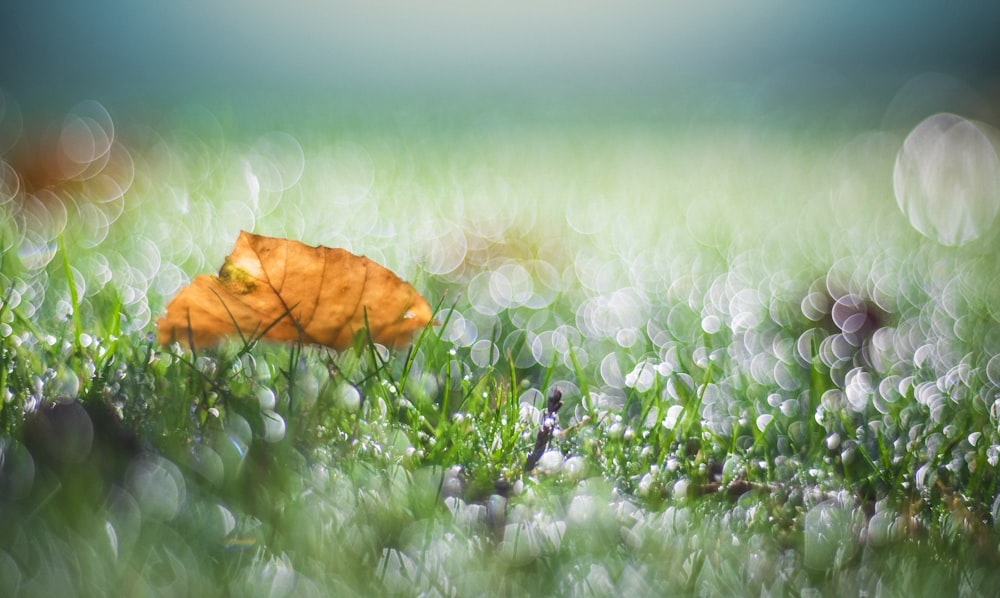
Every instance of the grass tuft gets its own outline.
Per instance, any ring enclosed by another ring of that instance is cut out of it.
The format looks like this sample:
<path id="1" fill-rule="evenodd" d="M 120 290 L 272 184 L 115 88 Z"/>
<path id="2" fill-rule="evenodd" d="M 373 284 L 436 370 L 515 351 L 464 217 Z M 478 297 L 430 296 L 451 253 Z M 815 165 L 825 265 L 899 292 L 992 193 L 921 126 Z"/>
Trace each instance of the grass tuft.
<path id="1" fill-rule="evenodd" d="M 835 215 L 827 202 L 802 199 L 841 190 L 830 154 L 867 172 L 837 149 L 858 131 L 830 131 L 820 136 L 744 125 L 740 144 L 726 143 L 732 130 L 685 135 L 646 123 L 584 121 L 548 141 L 514 129 L 443 132 L 402 119 L 396 129 L 346 123 L 335 135 L 297 134 L 312 167 L 280 194 L 262 178 L 252 207 L 230 200 L 247 193 L 248 168 L 263 178 L 261 148 L 236 134 L 209 166 L 188 134 L 165 138 L 156 151 L 134 148 L 136 175 L 124 209 L 109 202 L 90 207 L 119 214 L 105 237 L 94 243 L 83 228 L 67 227 L 53 264 L 49 246 L 4 220 L 0 293 L 0 595 L 128 594 L 621 594 L 867 594 L 992 593 L 998 580 L 1000 320 L 992 238 L 963 248 L 941 248 L 894 223 L 895 205 L 879 209 L 859 178 Z M 232 240 L 202 226 L 251 209 L 258 226 L 312 242 L 340 238 L 371 254 L 412 266 L 427 296 L 437 297 L 436 324 L 421 331 L 406 350 L 389 350 L 361 332 L 345 351 L 262 340 L 265 331 L 246 331 L 214 347 L 158 346 L 151 322 L 173 292 Z M 194 214 L 175 223 L 136 216 L 173 200 Z M 434 203 L 460 190 L 487 194 L 460 211 Z M 317 209 L 304 196 L 338 216 L 315 225 L 300 217 Z M 170 182 L 153 165 L 164 150 L 174 152 Z M 707 195 L 728 198 L 717 211 L 698 200 Z M 794 223 L 775 222 L 772 214 L 794 210 Z M 350 178 L 367 163 L 376 175 Z M 864 221 L 832 225 L 860 213 Z"/>

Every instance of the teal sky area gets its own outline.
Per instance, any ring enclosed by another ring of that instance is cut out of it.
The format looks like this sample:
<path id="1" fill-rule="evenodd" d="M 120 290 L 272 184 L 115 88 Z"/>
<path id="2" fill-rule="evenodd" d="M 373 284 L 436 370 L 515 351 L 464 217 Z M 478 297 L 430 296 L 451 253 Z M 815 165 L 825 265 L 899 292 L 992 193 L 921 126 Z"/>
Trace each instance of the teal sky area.
<path id="1" fill-rule="evenodd" d="M 296 0 L 284 3 L 226 0 L 163 2 L 120 0 L 68 1 L 6 2 L 0 9 L 0 86 L 29 112 L 33 106 L 63 109 L 82 98 L 151 100 L 209 93 L 256 94 L 368 93 L 527 94 L 545 91 L 637 94 L 686 86 L 731 81 L 754 82 L 790 65 L 813 65 L 890 94 L 912 76 L 929 71 L 948 73 L 980 87 L 995 89 L 1000 53 L 1000 4 L 984 2 L 941 3 L 783 2 L 613 2 L 554 0 L 549 2 L 428 1 L 378 0 L 367 2 Z"/>

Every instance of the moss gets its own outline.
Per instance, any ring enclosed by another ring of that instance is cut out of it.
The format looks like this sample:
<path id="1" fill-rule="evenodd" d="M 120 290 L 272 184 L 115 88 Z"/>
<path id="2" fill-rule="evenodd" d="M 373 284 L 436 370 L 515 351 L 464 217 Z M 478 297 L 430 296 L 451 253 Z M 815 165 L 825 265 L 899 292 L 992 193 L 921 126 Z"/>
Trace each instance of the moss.
<path id="1" fill-rule="evenodd" d="M 218 277 L 221 282 L 225 285 L 227 289 L 234 293 L 243 295 L 251 293 L 256 289 L 257 285 L 250 273 L 243 269 L 233 264 L 231 258 L 227 257 L 219 272 Z"/>

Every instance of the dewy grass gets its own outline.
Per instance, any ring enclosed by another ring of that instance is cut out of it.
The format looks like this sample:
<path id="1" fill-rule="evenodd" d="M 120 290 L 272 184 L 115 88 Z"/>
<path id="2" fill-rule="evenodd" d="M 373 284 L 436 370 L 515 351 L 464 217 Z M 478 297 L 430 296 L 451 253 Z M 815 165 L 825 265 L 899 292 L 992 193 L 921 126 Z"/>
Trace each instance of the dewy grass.
<path id="1" fill-rule="evenodd" d="M 63 258 L 63 267 L 67 285 L 69 291 L 70 307 L 70 315 L 73 325 L 74 341 L 74 345 L 78 351 L 81 349 L 81 340 L 83 333 L 83 328 L 79 305 L 79 295 L 73 275 L 72 269 L 70 265 L 70 260 L 62 239 L 60 239 L 60 248 Z"/>
<path id="2" fill-rule="evenodd" d="M 741 127 L 736 145 L 721 131 L 700 133 L 661 124 L 593 121 L 546 139 L 477 128 L 446 133 L 405 121 L 395 129 L 344 124 L 335 135 L 299 134 L 307 165 L 296 182 L 272 176 L 283 163 L 236 135 L 210 166 L 201 165 L 187 136 L 165 137 L 175 179 L 154 182 L 156 152 L 136 148 L 136 174 L 125 208 L 98 244 L 82 228 L 67 228 L 58 262 L 23 229 L 0 265 L 0 425 L 0 595 L 143 593 L 218 595 L 440 594 L 587 595 L 886 593 L 922 595 L 991 593 L 997 585 L 1000 348 L 993 238 L 959 250 L 936 247 L 901 227 L 869 179 L 850 179 L 825 159 L 857 132 L 833 131 L 814 139 Z M 253 228 L 370 253 L 420 282 L 437 302 L 438 325 L 420 333 L 410 349 L 395 354 L 361 336 L 344 352 L 242 338 L 193 352 L 154 344 L 151 321 L 186 278 L 202 271 L 233 241 L 225 234 L 249 213 Z M 555 391 L 563 396 L 546 449 L 526 468 Z M 829 200 L 844 179 L 859 193 Z M 325 225 L 300 215 L 322 207 Z M 773 215 L 794 209 L 801 218 L 779 222 Z M 190 213 L 171 220 L 173 205 Z M 164 218 L 139 217 L 158 208 Z"/>

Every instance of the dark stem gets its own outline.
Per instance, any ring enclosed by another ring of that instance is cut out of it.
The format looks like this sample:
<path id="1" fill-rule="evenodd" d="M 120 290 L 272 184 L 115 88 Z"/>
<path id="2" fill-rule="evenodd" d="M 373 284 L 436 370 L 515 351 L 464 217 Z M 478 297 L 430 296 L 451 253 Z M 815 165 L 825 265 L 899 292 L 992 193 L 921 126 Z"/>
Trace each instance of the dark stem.
<path id="1" fill-rule="evenodd" d="M 541 422 L 541 425 L 536 436 L 536 440 L 534 448 L 527 458 L 525 465 L 525 473 L 529 473 L 534 468 L 545 451 L 550 440 L 558 424 L 557 413 L 563 404 L 561 400 L 562 392 L 557 388 L 552 390 L 549 396 L 547 407 Z"/>

